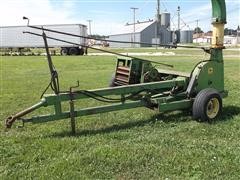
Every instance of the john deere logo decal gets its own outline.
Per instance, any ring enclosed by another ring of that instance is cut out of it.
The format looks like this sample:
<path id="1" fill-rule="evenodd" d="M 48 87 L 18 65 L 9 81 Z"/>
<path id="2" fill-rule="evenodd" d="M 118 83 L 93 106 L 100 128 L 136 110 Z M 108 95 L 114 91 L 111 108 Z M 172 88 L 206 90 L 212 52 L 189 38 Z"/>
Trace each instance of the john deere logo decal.
<path id="1" fill-rule="evenodd" d="M 213 74 L 213 68 L 212 67 L 208 69 L 208 74 Z"/>

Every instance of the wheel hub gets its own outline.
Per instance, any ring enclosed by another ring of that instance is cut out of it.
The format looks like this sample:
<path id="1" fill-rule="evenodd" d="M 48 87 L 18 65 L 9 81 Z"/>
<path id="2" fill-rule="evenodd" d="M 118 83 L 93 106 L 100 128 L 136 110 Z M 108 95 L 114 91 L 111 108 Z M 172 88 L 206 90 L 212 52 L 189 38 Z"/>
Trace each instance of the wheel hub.
<path id="1" fill-rule="evenodd" d="M 210 99 L 210 100 L 207 105 L 207 116 L 211 119 L 215 118 L 217 115 L 219 111 L 220 106 L 219 102 L 217 98 L 214 98 Z"/>

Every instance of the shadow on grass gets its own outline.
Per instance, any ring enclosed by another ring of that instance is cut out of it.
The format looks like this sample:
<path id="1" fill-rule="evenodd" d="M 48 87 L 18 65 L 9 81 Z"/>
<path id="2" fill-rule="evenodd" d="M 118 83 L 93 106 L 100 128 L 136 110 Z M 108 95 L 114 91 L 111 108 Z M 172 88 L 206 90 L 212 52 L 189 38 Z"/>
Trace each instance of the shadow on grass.
<path id="1" fill-rule="evenodd" d="M 236 106 L 234 106 L 230 105 L 230 106 L 223 107 L 223 110 L 220 116 L 220 117 L 215 120 L 215 123 L 219 122 L 228 121 L 232 119 L 237 115 L 240 115 L 240 107 Z"/>
<path id="2" fill-rule="evenodd" d="M 145 120 L 130 122 L 124 124 L 114 125 L 109 127 L 98 129 L 89 129 L 81 131 L 76 132 L 75 137 L 84 136 L 88 136 L 100 134 L 110 133 L 133 128 L 138 127 L 142 127 L 146 125 L 153 124 L 154 124 L 160 121 L 166 124 L 180 123 L 183 122 L 192 121 L 191 114 L 189 111 L 178 111 L 174 112 L 166 113 L 161 113 L 153 116 L 149 119 Z M 211 124 L 216 124 L 216 123 L 230 120 L 234 118 L 234 116 L 235 116 L 240 114 L 240 107 L 234 106 L 228 106 L 223 108 L 223 111 L 221 116 L 217 119 Z M 65 131 L 51 135 L 49 136 L 52 137 L 57 137 L 61 138 L 62 137 L 73 136 L 71 132 L 70 131 Z"/>

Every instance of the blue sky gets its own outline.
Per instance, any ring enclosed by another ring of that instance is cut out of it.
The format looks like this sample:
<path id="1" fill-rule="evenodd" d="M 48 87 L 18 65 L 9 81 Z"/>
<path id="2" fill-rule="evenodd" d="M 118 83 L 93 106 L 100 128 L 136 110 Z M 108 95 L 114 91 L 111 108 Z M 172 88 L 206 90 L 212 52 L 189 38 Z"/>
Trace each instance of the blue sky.
<path id="1" fill-rule="evenodd" d="M 28 16 L 31 20 L 31 24 L 45 24 L 68 23 L 77 23 L 88 24 L 86 20 L 90 19 L 93 20 L 92 25 L 92 32 L 95 34 L 103 34 L 105 35 L 112 34 L 118 30 L 122 26 L 128 22 L 132 22 L 133 14 L 129 7 L 135 7 L 139 8 L 136 13 L 136 19 L 141 21 L 155 18 L 157 0 L 134 0 L 130 1 L 124 0 L 40 0 L 0 0 L 1 5 L 0 8 L 0 13 L 1 17 L 7 17 L 0 19 L 0 25 L 22 25 L 26 23 L 21 20 L 21 16 Z M 181 27 L 184 29 L 194 29 L 196 26 L 196 20 L 199 19 L 199 26 L 205 31 L 211 30 L 211 7 L 210 0 L 161 0 L 161 12 L 167 11 L 171 13 L 171 28 L 174 29 L 177 25 L 177 19 L 176 12 L 177 6 L 181 6 Z M 228 15 L 228 23 L 226 27 L 235 29 L 240 23 L 240 0 L 226 0 Z M 10 11 L 12 15 L 6 16 Z"/>

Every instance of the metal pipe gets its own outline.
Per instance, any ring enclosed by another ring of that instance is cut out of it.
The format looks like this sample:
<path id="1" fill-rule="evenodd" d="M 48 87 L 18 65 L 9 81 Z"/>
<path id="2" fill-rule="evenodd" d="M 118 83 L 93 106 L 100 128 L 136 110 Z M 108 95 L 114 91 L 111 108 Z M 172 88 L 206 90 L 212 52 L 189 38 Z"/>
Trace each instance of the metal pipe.
<path id="1" fill-rule="evenodd" d="M 53 90 L 55 94 L 58 94 L 59 92 L 59 82 L 57 81 L 58 77 L 57 71 L 54 68 L 51 57 L 48 46 L 47 39 L 45 32 L 43 32 L 42 35 L 44 41 L 45 49 L 46 50 L 48 63 L 51 76 L 51 81 L 53 84 Z"/>
<path id="2" fill-rule="evenodd" d="M 226 24 L 226 9 L 225 0 L 211 0 L 212 2 L 212 23 L 213 27 L 212 44 L 212 48 L 217 48 L 215 49 L 224 48 L 223 43 L 224 45 L 224 24 Z"/>
<path id="3" fill-rule="evenodd" d="M 28 114 L 41 107 L 44 106 L 44 105 L 46 102 L 45 98 L 44 100 L 43 98 L 40 102 L 20 112 L 14 115 L 7 118 L 5 122 L 6 128 L 11 128 L 12 124 L 18 119 Z"/>
<path id="4" fill-rule="evenodd" d="M 31 26 L 27 26 L 31 28 L 32 28 L 46 31 L 56 33 L 70 36 L 83 38 L 86 39 L 92 39 L 102 41 L 103 39 L 87 37 L 88 36 L 84 36 L 73 34 L 60 31 L 58 31 L 54 30 L 41 27 L 33 26 L 29 25 Z M 162 44 L 141 42 L 134 42 L 135 43 L 133 44 L 147 45 L 151 46 L 168 47 L 172 47 L 176 48 L 174 47 L 190 48 L 200 49 L 204 49 L 206 47 L 190 46 L 176 45 Z M 133 43 L 133 42 L 125 41 L 110 40 L 106 40 L 106 41 L 116 43 L 121 43 L 126 44 Z"/>
<path id="5" fill-rule="evenodd" d="M 96 48 L 86 45 L 75 43 L 68 41 L 56 38 L 50 37 L 51 36 L 46 36 L 46 38 L 54 40 L 61 42 L 67 43 L 70 44 L 84 47 L 92 49 L 99 51 L 105 52 L 107 53 L 114 54 L 118 56 L 120 56 L 132 58 L 144 61 L 152 62 L 153 63 L 162 65 L 166 66 L 174 68 L 173 67 L 173 65 L 171 65 L 163 63 L 153 61 L 144 59 L 142 59 L 131 56 L 118 53 L 109 51 L 102 49 Z M 35 33 L 27 31 L 22 32 L 25 33 L 26 33 L 42 37 L 42 35 L 40 34 Z"/>

